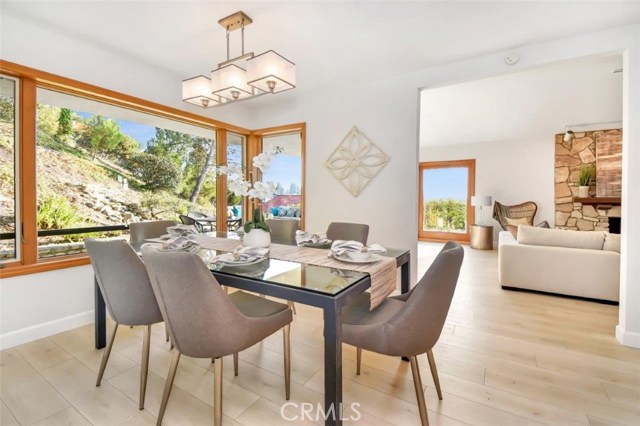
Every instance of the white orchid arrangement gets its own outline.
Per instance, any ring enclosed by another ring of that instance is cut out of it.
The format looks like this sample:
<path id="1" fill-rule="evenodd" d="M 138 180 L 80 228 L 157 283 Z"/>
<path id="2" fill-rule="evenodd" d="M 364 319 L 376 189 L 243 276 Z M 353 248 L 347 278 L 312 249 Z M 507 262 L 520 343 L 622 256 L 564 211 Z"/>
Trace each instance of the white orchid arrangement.
<path id="1" fill-rule="evenodd" d="M 227 175 L 227 189 L 238 196 L 244 196 L 262 201 L 273 197 L 276 191 L 276 184 L 273 182 L 254 181 L 250 172 L 250 180 L 246 180 L 243 168 L 239 165 L 222 165 L 217 168 L 217 174 Z M 280 147 L 271 147 L 253 158 L 252 163 L 254 167 L 259 169 L 262 174 L 268 170 L 276 156 L 284 150 Z M 268 232 L 270 231 L 264 220 L 260 207 L 259 206 L 253 210 L 253 220 L 248 222 L 244 226 L 245 233 L 253 229 L 262 229 Z"/>

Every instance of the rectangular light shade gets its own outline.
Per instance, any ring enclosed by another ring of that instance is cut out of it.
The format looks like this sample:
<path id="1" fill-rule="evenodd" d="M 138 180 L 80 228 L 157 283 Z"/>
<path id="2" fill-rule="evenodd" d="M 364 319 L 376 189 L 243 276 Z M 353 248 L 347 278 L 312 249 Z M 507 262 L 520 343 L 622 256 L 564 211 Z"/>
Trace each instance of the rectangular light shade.
<path id="1" fill-rule="evenodd" d="M 274 51 L 270 50 L 266 52 L 256 56 L 247 61 L 247 70 L 248 84 L 263 91 L 275 93 L 295 88 L 296 83 L 295 78 L 295 64 L 291 62 Z M 273 90 L 269 86 L 273 86 Z"/>
<path id="2" fill-rule="evenodd" d="M 247 83 L 247 71 L 240 67 L 234 64 L 230 64 L 219 68 L 211 72 L 212 89 L 212 93 L 223 97 L 230 100 L 234 100 L 244 98 L 252 95 L 252 89 Z"/>
<path id="3" fill-rule="evenodd" d="M 211 95 L 211 82 L 206 76 L 198 76 L 182 81 L 182 100 L 189 103 L 205 108 L 214 106 L 218 104 L 218 100 Z"/>
<path id="4" fill-rule="evenodd" d="M 491 206 L 492 204 L 492 197 L 490 196 L 483 196 L 480 195 L 476 196 L 472 196 L 471 199 L 471 205 L 474 206 Z"/>

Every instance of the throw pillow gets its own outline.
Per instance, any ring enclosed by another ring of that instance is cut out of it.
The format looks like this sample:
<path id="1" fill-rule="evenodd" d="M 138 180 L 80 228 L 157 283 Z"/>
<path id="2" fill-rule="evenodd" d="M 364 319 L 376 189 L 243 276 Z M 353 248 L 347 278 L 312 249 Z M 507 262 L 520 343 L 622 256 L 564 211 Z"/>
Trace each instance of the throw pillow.
<path id="1" fill-rule="evenodd" d="M 621 238 L 620 234 L 613 234 L 605 231 L 605 238 L 602 250 L 612 251 L 620 253 L 621 245 Z"/>
<path id="2" fill-rule="evenodd" d="M 524 218 L 506 218 L 507 224 L 509 226 L 514 226 L 517 228 L 518 225 L 530 225 L 528 219 Z"/>
<path id="3" fill-rule="evenodd" d="M 507 224 L 507 229 L 513 236 L 517 241 L 518 227 L 519 226 L 508 225 Z"/>
<path id="4" fill-rule="evenodd" d="M 271 210 L 271 212 L 274 217 L 278 216 L 279 211 L 277 207 L 272 207 Z"/>

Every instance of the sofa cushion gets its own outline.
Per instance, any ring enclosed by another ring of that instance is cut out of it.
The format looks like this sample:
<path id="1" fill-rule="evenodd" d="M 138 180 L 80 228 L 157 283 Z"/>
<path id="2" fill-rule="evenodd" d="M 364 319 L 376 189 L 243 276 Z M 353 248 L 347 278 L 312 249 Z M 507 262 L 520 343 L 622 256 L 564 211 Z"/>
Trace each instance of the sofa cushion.
<path id="1" fill-rule="evenodd" d="M 528 245 L 561 247 L 585 249 L 602 250 L 605 237 L 604 232 L 596 231 L 579 231 L 555 229 L 549 229 L 530 226 L 520 225 L 518 232 L 518 244 Z"/>
<path id="2" fill-rule="evenodd" d="M 602 250 L 612 251 L 620 253 L 621 243 L 621 238 L 620 234 L 613 234 L 605 231 L 605 239 Z"/>

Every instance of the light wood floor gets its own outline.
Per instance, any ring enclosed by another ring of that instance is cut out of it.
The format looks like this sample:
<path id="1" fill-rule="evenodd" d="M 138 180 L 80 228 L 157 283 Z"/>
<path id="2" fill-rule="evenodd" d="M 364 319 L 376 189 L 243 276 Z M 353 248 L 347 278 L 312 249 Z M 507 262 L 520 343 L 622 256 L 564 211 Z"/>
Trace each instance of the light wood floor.
<path id="1" fill-rule="evenodd" d="M 444 331 L 434 350 L 445 399 L 438 402 L 425 355 L 420 360 L 431 425 L 640 425 L 640 351 L 620 346 L 613 337 L 618 307 L 554 297 L 500 290 L 497 281 L 497 252 L 466 250 L 466 257 L 453 304 Z M 171 356 L 162 325 L 155 327 L 152 339 L 150 370 L 145 411 L 137 410 L 142 329 L 121 327 L 101 388 L 94 385 L 102 351 L 93 350 L 93 326 L 86 326 L 0 352 L 1 425 L 154 425 Z M 286 422 L 279 413 L 284 400 L 281 335 L 276 335 L 240 354 L 240 375 L 234 378 L 231 359 L 224 359 L 224 425 L 314 424 L 309 421 Z M 355 348 L 344 345 L 344 390 L 346 403 L 360 402 L 361 421 L 346 424 L 406 426 L 420 424 L 409 364 L 364 351 L 362 376 L 355 376 Z M 299 305 L 292 329 L 292 402 L 318 404 L 323 400 L 321 311 Z M 213 425 L 213 365 L 208 361 L 183 357 L 165 417 L 166 425 Z M 441 246 L 421 243 L 419 250 L 419 270 L 424 272 Z M 291 416 L 296 412 L 291 406 L 286 415 Z"/>

